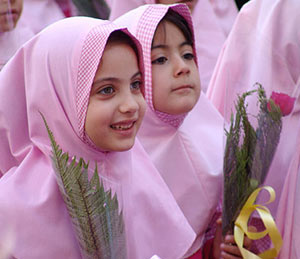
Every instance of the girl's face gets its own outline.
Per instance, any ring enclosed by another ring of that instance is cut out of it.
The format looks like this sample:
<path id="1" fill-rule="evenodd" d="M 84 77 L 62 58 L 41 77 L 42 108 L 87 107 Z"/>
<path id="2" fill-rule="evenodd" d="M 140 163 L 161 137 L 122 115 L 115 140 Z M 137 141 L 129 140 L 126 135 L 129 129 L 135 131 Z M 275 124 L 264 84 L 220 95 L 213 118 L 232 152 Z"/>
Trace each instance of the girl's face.
<path id="1" fill-rule="evenodd" d="M 152 71 L 153 104 L 155 109 L 162 112 L 170 114 L 177 115 L 189 112 L 194 107 L 198 100 L 200 95 L 200 82 L 198 70 L 194 58 L 192 45 L 188 44 L 182 32 L 174 24 L 164 20 L 157 28 L 153 41 L 151 53 Z"/>
<path id="2" fill-rule="evenodd" d="M 156 3 L 165 4 L 169 4 L 182 3 L 186 4 L 189 8 L 191 12 L 192 12 L 198 0 L 157 0 Z"/>
<path id="3" fill-rule="evenodd" d="M 21 15 L 23 6 L 23 0 L 0 0 L 0 32 L 5 32 L 14 29 Z"/>
<path id="4" fill-rule="evenodd" d="M 85 127 L 86 132 L 89 137 L 98 148 L 105 151 L 124 151 L 130 149 L 134 144 L 135 138 L 145 112 L 145 102 L 141 90 L 143 82 L 142 74 L 139 69 L 137 57 L 133 49 L 127 43 L 119 43 L 113 42 L 106 45 L 102 58 L 95 76 L 91 91 L 86 120 Z"/>

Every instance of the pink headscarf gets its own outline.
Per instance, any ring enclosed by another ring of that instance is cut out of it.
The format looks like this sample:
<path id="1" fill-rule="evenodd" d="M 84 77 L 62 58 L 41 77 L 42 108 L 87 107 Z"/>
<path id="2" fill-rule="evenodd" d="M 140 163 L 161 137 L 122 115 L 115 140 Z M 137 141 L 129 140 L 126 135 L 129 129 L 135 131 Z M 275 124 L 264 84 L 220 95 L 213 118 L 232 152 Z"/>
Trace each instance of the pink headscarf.
<path id="1" fill-rule="evenodd" d="M 71 156 L 81 157 L 87 161 L 98 162 L 99 174 L 117 185 L 110 186 L 118 192 L 123 209 L 128 246 L 128 257 L 133 259 L 148 258 L 155 254 L 163 258 L 181 258 L 195 239 L 195 234 L 189 225 L 169 190 L 137 140 L 131 151 L 101 153 L 83 141 L 85 119 L 91 86 L 107 40 L 111 32 L 119 28 L 108 21 L 84 17 L 75 17 L 60 21 L 48 27 L 22 47 L 0 74 L 0 171 L 4 174 L 0 180 L 0 236 L 5 235 L 5 229 L 12 229 L 16 232 L 15 243 L 12 255 L 17 258 L 80 258 L 80 253 L 65 205 L 58 189 L 50 157 L 50 142 L 39 112 L 44 115 L 60 147 Z"/>
<path id="2" fill-rule="evenodd" d="M 222 151 L 223 119 L 216 110 L 202 94 L 195 108 L 186 117 L 182 116 L 164 115 L 154 110 L 152 99 L 151 47 L 151 45 L 155 31 L 159 23 L 170 7 L 185 18 L 193 31 L 189 9 L 184 5 L 177 5 L 169 6 L 156 4 L 154 5 L 145 5 L 133 10 L 118 18 L 115 22 L 120 25 L 125 26 L 140 40 L 143 48 L 145 68 L 145 92 L 148 108 L 140 130 L 138 136 L 142 144 L 152 159 L 155 165 L 166 182 L 187 219 L 197 234 L 197 239 L 187 254 L 188 256 L 194 253 L 201 247 L 205 231 L 214 213 L 221 194 Z"/>
<path id="3" fill-rule="evenodd" d="M 299 120 L 300 103 L 299 98 L 300 72 L 300 31 L 299 27 L 300 19 L 300 2 L 296 0 L 251 0 L 248 4 L 243 7 L 230 34 L 219 58 L 207 94 L 209 98 L 226 119 L 229 120 L 231 111 L 234 106 L 234 101 L 237 93 L 241 93 L 251 89 L 256 82 L 260 82 L 265 89 L 268 97 L 272 91 L 281 92 L 297 97 L 293 114 L 283 118 L 283 127 L 280 142 L 268 175 L 265 185 L 270 185 L 275 189 L 277 198 L 272 204 L 268 205 L 273 215 L 276 216 L 277 208 L 282 189 L 295 149 L 296 130 Z M 257 112 L 256 100 L 249 99 L 249 112 L 253 114 Z"/>
<path id="4" fill-rule="evenodd" d="M 19 47 L 32 37 L 34 34 L 30 28 L 26 25 L 22 23 L 18 23 L 16 27 L 16 28 L 11 31 L 5 32 L 0 32 L 0 71 L 3 67 L 8 61 L 15 53 Z"/>
<path id="5" fill-rule="evenodd" d="M 290 166 L 288 170 L 285 183 L 282 192 L 278 207 L 280 208 L 277 213 L 276 221 L 279 229 L 283 237 L 283 245 L 281 249 L 280 254 L 278 258 L 283 259 L 289 258 L 293 259 L 300 258 L 300 246 L 299 248 L 300 240 L 300 121 L 299 126 L 295 129 L 298 134 L 296 141 L 296 149 L 291 160 Z"/>
<path id="6" fill-rule="evenodd" d="M 198 64 L 202 89 L 205 92 L 208 86 L 215 65 L 223 44 L 234 22 L 238 12 L 234 0 L 218 1 L 220 0 L 198 0 L 192 14 L 195 32 L 196 48 L 198 55 Z M 125 13 L 135 8 L 145 4 L 155 4 L 157 0 L 106 0 L 111 9 L 110 20 L 113 20 Z"/>
<path id="7" fill-rule="evenodd" d="M 34 32 L 35 33 L 37 33 L 52 23 L 64 18 L 65 18 L 65 16 L 62 10 L 55 0 L 23 0 L 24 2 L 24 6 L 23 13 L 21 19 L 22 20 L 27 23 Z"/>

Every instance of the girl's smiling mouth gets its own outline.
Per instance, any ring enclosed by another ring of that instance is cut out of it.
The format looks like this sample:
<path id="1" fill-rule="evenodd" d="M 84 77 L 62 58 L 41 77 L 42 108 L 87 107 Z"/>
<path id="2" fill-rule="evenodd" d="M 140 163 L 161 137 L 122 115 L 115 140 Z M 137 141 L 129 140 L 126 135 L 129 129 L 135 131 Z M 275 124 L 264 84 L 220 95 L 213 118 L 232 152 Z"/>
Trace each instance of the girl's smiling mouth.
<path id="1" fill-rule="evenodd" d="M 115 130 L 122 131 L 130 130 L 134 125 L 136 121 L 137 120 L 133 120 L 129 121 L 126 121 L 117 123 L 110 125 L 110 129 L 111 128 Z"/>

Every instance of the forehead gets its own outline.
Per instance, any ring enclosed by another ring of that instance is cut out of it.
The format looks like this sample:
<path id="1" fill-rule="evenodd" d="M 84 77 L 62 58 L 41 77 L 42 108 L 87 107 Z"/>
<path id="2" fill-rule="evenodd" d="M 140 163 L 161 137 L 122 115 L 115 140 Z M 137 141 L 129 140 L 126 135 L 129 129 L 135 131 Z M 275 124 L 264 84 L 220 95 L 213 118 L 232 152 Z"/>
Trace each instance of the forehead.
<path id="1" fill-rule="evenodd" d="M 95 79 L 99 76 L 104 76 L 120 77 L 125 74 L 122 72 L 136 73 L 139 68 L 138 58 L 135 52 L 130 44 L 122 42 L 109 42 L 105 47 L 104 51 L 96 72 Z M 124 67 L 124 62 L 129 65 Z"/>
<path id="2" fill-rule="evenodd" d="M 153 43 L 158 42 L 166 42 L 176 40 L 186 40 L 182 31 L 174 24 L 172 22 L 166 21 L 163 20 L 158 26 L 155 32 L 153 40 Z"/>

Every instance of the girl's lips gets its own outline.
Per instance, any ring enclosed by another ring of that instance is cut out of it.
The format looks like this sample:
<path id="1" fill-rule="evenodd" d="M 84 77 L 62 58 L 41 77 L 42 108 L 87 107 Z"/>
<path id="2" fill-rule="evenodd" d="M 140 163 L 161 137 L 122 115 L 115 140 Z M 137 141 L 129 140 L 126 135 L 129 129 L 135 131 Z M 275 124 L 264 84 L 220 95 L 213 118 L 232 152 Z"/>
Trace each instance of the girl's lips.
<path id="1" fill-rule="evenodd" d="M 123 122 L 117 123 L 110 125 L 110 128 L 116 133 L 118 137 L 125 138 L 131 138 L 135 136 L 135 128 L 136 120 L 128 122 Z"/>
<path id="2" fill-rule="evenodd" d="M 171 91 L 176 91 L 184 89 L 192 89 L 194 88 L 190 85 L 185 85 L 177 87 L 176 88 Z"/>
<path id="3" fill-rule="evenodd" d="M 4 13 L 0 13 L 0 17 L 2 17 L 2 19 L 6 20 L 10 20 L 16 22 L 19 18 L 19 13 L 17 12 L 2 12 Z"/>
<path id="4" fill-rule="evenodd" d="M 134 121 L 128 121 L 120 122 L 110 125 L 111 128 L 115 130 L 122 131 L 130 130 L 134 125 L 136 121 L 137 120 L 132 120 Z"/>
<path id="5" fill-rule="evenodd" d="M 16 14 L 20 13 L 15 9 L 11 9 L 11 10 L 0 11 L 0 15 L 5 15 Z"/>

